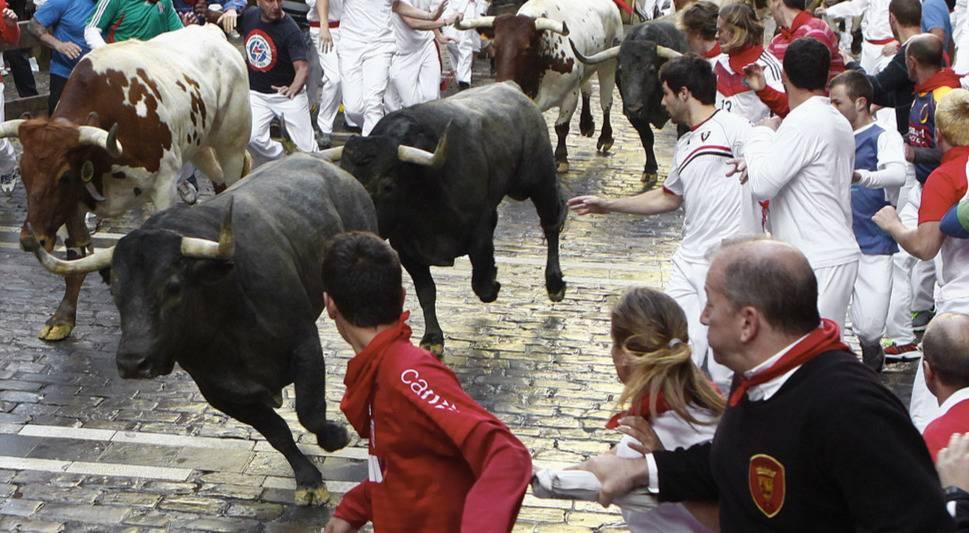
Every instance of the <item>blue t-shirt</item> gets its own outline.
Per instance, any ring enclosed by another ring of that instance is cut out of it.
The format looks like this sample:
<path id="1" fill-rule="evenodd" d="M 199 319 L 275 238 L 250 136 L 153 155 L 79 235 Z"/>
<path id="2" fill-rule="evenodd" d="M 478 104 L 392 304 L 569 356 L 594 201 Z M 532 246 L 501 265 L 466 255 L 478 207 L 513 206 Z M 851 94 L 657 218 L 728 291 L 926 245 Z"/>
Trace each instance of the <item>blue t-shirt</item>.
<path id="1" fill-rule="evenodd" d="M 949 11 L 945 0 L 924 0 L 922 4 L 921 31 L 926 34 L 930 29 L 939 28 L 943 28 L 945 37 L 945 50 L 951 50 L 952 38 L 952 29 Z"/>
<path id="2" fill-rule="evenodd" d="M 80 47 L 81 55 L 76 59 L 71 59 L 57 51 L 52 51 L 50 74 L 65 78 L 69 76 L 74 67 L 90 50 L 84 38 L 85 25 L 94 7 L 94 0 L 48 0 L 38 8 L 33 17 L 37 22 L 46 28 L 56 38 L 61 41 L 74 43 Z"/>

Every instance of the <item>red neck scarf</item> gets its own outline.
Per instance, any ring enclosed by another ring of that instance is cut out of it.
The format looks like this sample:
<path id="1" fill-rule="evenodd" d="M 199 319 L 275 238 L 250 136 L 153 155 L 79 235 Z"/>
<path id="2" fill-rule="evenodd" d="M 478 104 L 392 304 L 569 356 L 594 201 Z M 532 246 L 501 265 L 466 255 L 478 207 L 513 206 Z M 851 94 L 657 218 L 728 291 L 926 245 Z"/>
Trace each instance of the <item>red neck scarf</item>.
<path id="1" fill-rule="evenodd" d="M 728 62 L 734 73 L 743 74 L 743 68 L 748 65 L 756 62 L 758 58 L 762 55 L 764 48 L 759 45 L 753 45 L 742 49 L 728 52 Z"/>
<path id="2" fill-rule="evenodd" d="M 630 14 L 634 14 L 633 10 L 631 8 L 627 3 L 622 0 L 613 0 L 616 5 L 622 10 L 625 11 Z"/>
<path id="3" fill-rule="evenodd" d="M 397 322 L 375 336 L 365 348 L 353 357 L 348 364 L 344 382 L 346 390 L 339 407 L 361 438 L 370 438 L 370 414 L 371 401 L 380 364 L 391 344 L 400 339 L 409 340 L 411 335 L 411 328 L 405 323 L 409 316 L 409 311 L 405 311 Z"/>
<path id="4" fill-rule="evenodd" d="M 704 58 L 711 59 L 719 56 L 722 52 L 719 42 L 716 42 L 714 46 L 703 54 Z"/>
<path id="5" fill-rule="evenodd" d="M 628 410 L 622 411 L 612 416 L 606 424 L 606 429 L 614 429 L 619 426 L 621 419 L 627 416 L 641 416 L 648 419 L 653 418 L 650 409 L 650 403 L 651 397 L 649 394 L 645 394 L 639 404 L 638 409 L 632 406 Z M 656 396 L 656 415 L 658 416 L 670 410 L 670 409 L 661 391 Z"/>
<path id="6" fill-rule="evenodd" d="M 802 10 L 798 14 L 792 21 L 791 26 L 788 28 L 783 27 L 779 28 L 779 33 L 784 37 L 786 41 L 792 41 L 798 28 L 808 22 L 813 16 L 807 11 Z"/>
<path id="7" fill-rule="evenodd" d="M 838 325 L 829 319 L 822 319 L 822 324 L 797 343 L 786 353 L 770 367 L 759 372 L 748 378 L 738 373 L 737 385 L 729 398 L 729 406 L 734 407 L 742 400 L 749 388 L 765 383 L 790 371 L 810 361 L 822 353 L 837 350 L 849 351 L 849 347 L 841 341 Z"/>
<path id="8" fill-rule="evenodd" d="M 917 84 L 915 88 L 915 93 L 924 93 L 929 92 L 941 87 L 960 88 L 960 76 L 955 73 L 951 68 L 943 68 L 933 75 L 922 84 Z"/>

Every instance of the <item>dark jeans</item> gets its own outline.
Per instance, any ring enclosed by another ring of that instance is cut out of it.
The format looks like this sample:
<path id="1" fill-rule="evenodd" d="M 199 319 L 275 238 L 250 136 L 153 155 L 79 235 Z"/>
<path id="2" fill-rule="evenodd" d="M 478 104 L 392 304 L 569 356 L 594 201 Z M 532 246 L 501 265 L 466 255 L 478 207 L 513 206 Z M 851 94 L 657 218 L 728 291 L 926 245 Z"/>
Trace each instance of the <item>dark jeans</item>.
<path id="1" fill-rule="evenodd" d="M 50 91 L 48 103 L 48 109 L 49 115 L 52 115 L 60 98 L 61 94 L 68 79 L 63 77 L 51 74 L 50 77 Z"/>
<path id="2" fill-rule="evenodd" d="M 26 49 L 10 50 L 3 52 L 3 57 L 10 67 L 18 93 L 20 97 L 35 96 L 38 94 L 29 61 L 29 51 Z"/>

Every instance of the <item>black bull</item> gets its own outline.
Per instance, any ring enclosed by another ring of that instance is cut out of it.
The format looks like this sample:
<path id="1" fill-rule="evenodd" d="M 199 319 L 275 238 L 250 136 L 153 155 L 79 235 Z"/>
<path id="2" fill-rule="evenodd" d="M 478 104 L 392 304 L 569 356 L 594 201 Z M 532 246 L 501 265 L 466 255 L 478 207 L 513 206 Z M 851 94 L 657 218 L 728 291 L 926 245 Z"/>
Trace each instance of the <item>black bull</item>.
<path id="1" fill-rule="evenodd" d="M 344 447 L 349 439 L 344 427 L 326 419 L 324 359 L 315 322 L 324 308 L 321 268 L 328 242 L 340 232 L 356 230 L 376 231 L 376 218 L 370 197 L 355 179 L 330 163 L 309 155 L 296 155 L 265 165 L 223 193 L 195 207 L 180 206 L 160 212 L 120 240 L 111 255 L 111 291 L 121 316 L 122 335 L 117 354 L 117 365 L 123 378 L 151 378 L 171 372 L 176 362 L 190 374 L 208 403 L 229 416 L 254 427 L 285 457 L 295 472 L 297 504 L 323 503 L 327 497 L 319 470 L 298 450 L 288 426 L 272 408 L 281 406 L 281 389 L 295 382 L 295 408 L 301 425 L 317 436 L 318 445 L 330 451 Z M 86 260 L 92 269 L 99 260 L 90 258 L 59 264 L 64 269 Z M 52 260 L 42 249 L 37 252 L 49 269 Z"/>
<path id="2" fill-rule="evenodd" d="M 547 243 L 546 286 L 550 300 L 561 301 L 566 290 L 559 263 L 559 235 L 567 215 L 546 125 L 540 112 L 512 81 L 469 90 L 448 98 L 418 105 L 385 116 L 367 137 L 351 137 L 342 150 L 341 165 L 363 183 L 375 203 L 381 237 L 388 238 L 412 279 L 425 317 L 425 333 L 420 344 L 440 356 L 445 341 L 435 311 L 436 289 L 429 266 L 452 266 L 455 258 L 467 254 L 472 264 L 472 289 L 483 303 L 496 300 L 501 285 L 496 280 L 493 236 L 498 217 L 497 206 L 507 196 L 519 201 L 530 199 L 537 210 Z M 408 150 L 419 155 L 408 156 Z"/>
<path id="3" fill-rule="evenodd" d="M 685 37 L 672 23 L 664 21 L 653 21 L 637 25 L 627 32 L 620 45 L 590 57 L 585 57 L 575 52 L 580 61 L 594 63 L 618 57 L 616 78 L 623 105 L 623 113 L 638 132 L 646 154 L 646 159 L 642 180 L 649 187 L 657 182 L 658 166 L 654 151 L 654 136 L 651 126 L 661 129 L 670 118 L 661 103 L 663 95 L 659 77 L 659 68 L 674 54 L 687 52 L 687 43 Z"/>

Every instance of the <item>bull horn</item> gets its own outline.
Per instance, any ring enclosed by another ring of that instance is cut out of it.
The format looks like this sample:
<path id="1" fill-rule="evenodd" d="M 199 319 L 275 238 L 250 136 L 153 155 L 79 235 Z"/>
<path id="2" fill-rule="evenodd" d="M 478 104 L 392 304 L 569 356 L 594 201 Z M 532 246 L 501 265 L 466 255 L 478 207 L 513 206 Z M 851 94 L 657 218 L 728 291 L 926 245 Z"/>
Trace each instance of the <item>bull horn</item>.
<path id="1" fill-rule="evenodd" d="M 19 127 L 26 121 L 23 119 L 14 119 L 12 120 L 8 120 L 0 124 L 0 138 L 15 137 L 19 137 Z"/>
<path id="2" fill-rule="evenodd" d="M 398 145 L 398 159 L 402 162 L 408 162 L 423 166 L 438 168 L 442 165 L 446 158 L 447 154 L 447 144 L 448 130 L 450 126 L 449 123 L 439 140 L 434 152 L 432 153 L 414 147 L 403 145 Z"/>
<path id="3" fill-rule="evenodd" d="M 535 20 L 535 29 L 538 31 L 551 31 L 564 36 L 569 36 L 569 30 L 564 21 L 558 21 L 542 17 Z"/>
<path id="4" fill-rule="evenodd" d="M 658 45 L 656 45 L 656 50 L 658 56 L 665 59 L 670 60 L 680 57 L 682 54 L 679 52 L 670 48 Z"/>
<path id="5" fill-rule="evenodd" d="M 459 30 L 468 30 L 482 28 L 493 28 L 495 19 L 497 17 L 491 16 L 487 16 L 483 17 L 478 17 L 459 21 L 454 24 L 454 27 Z"/>
<path id="6" fill-rule="evenodd" d="M 85 274 L 103 269 L 110 266 L 113 254 L 114 247 L 99 250 L 92 254 L 76 260 L 62 260 L 53 256 L 42 246 L 35 246 L 32 251 L 42 265 L 50 272 L 63 276 Z"/>
<path id="7" fill-rule="evenodd" d="M 578 51 L 573 41 L 569 38 L 569 42 L 572 48 L 574 54 L 579 61 L 585 64 L 598 64 L 616 58 L 619 53 L 619 46 L 615 46 L 589 56 L 585 56 Z"/>
<path id="8" fill-rule="evenodd" d="M 201 259 L 210 259 L 226 261 L 231 260 L 234 254 L 234 237 L 232 225 L 233 199 L 230 195 L 228 205 L 220 231 L 218 242 L 205 239 L 189 237 L 182 237 L 181 246 L 181 254 L 185 257 Z"/>
<path id="9" fill-rule="evenodd" d="M 79 126 L 79 143 L 98 146 L 106 150 L 111 157 L 116 158 L 120 158 L 123 152 L 122 146 L 117 140 L 117 133 L 118 125 L 114 124 L 109 132 L 101 128 L 92 126 Z"/>
<path id="10" fill-rule="evenodd" d="M 341 159 L 344 148 L 343 146 L 339 146 L 323 150 L 318 153 L 321 157 L 331 162 L 338 161 Z"/>

